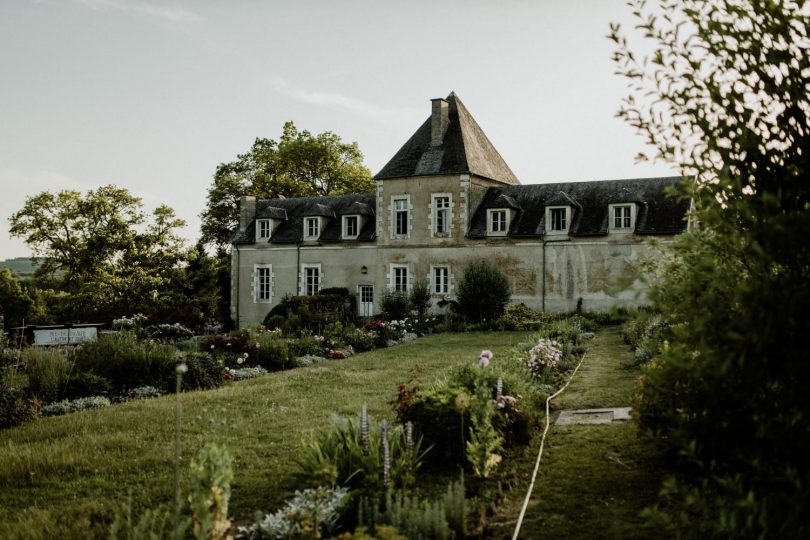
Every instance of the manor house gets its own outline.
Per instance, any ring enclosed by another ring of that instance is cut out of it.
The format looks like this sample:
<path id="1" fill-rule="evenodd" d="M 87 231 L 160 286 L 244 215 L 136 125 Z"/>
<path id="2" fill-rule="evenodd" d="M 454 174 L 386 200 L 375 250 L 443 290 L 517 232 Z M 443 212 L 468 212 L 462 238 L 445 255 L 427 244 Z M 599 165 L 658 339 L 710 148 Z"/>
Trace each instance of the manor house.
<path id="1" fill-rule="evenodd" d="M 457 96 L 452 93 L 445 99 L 433 99 L 430 115 L 376 176 L 376 193 L 335 196 L 261 200 L 245 195 L 240 202 L 240 222 L 232 241 L 232 316 L 239 327 L 259 322 L 284 295 L 311 295 L 326 287 L 345 287 L 356 293 L 359 315 L 376 314 L 384 290 L 408 291 L 416 279 L 427 280 L 435 300 L 453 299 L 456 283 L 469 262 L 480 258 L 492 261 L 507 275 L 513 290 L 512 300 L 543 311 L 571 311 L 580 303 L 585 310 L 604 310 L 614 306 L 634 306 L 646 301 L 639 275 L 639 262 L 655 248 L 649 241 L 655 237 L 663 245 L 686 229 L 689 202 L 669 197 L 666 190 L 681 180 L 677 177 L 522 185 Z"/>

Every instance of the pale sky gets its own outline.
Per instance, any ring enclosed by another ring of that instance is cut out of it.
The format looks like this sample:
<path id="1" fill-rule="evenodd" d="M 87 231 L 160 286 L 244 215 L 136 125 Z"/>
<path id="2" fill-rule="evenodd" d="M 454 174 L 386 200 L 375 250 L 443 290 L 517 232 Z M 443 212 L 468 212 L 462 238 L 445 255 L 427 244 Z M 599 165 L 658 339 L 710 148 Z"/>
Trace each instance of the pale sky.
<path id="1" fill-rule="evenodd" d="M 360 145 L 367 165 L 375 175 L 430 114 L 430 100 L 455 91 L 523 184 L 674 175 L 667 164 L 633 163 L 644 140 L 615 116 L 628 83 L 613 73 L 608 22 L 633 23 L 624 0 L 318 1 L 0 0 L 0 259 L 29 255 L 28 247 L 8 235 L 8 217 L 23 206 L 25 198 L 45 190 L 74 189 L 84 191 L 112 182 L 142 198 L 147 211 L 165 202 L 190 224 L 183 234 L 196 239 L 206 194 L 217 165 L 247 151 L 256 137 L 278 138 L 287 119 L 315 134 L 328 130 Z"/>

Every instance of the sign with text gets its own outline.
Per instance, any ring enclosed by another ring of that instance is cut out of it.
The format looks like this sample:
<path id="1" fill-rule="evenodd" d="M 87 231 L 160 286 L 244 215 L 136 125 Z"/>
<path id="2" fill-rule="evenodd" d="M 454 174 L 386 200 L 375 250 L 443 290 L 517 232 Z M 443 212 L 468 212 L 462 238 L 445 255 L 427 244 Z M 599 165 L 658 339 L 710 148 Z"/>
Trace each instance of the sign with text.
<path id="1" fill-rule="evenodd" d="M 35 338 L 34 344 L 38 346 L 70 345 L 95 340 L 97 336 L 97 327 L 81 327 L 77 328 L 39 329 L 33 330 Z"/>

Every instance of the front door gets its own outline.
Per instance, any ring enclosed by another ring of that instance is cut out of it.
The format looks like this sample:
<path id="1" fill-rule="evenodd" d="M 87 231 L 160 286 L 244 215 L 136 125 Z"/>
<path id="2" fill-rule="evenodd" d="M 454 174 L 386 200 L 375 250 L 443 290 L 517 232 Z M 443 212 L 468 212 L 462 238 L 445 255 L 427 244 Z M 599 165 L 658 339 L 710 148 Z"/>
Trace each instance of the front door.
<path id="1" fill-rule="evenodd" d="M 358 308 L 359 315 L 363 317 L 369 317 L 374 314 L 373 297 L 373 285 L 359 285 L 358 288 L 359 297 Z"/>

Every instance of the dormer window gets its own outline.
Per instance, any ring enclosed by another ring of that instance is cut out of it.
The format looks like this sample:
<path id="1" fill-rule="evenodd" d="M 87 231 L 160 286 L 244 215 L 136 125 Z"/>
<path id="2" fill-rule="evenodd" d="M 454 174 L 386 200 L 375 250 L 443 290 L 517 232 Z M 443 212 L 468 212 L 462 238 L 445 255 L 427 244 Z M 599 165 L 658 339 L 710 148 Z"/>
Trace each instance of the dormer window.
<path id="1" fill-rule="evenodd" d="M 272 232 L 272 221 L 269 219 L 258 219 L 256 222 L 256 237 L 257 241 L 264 240 L 269 240 L 271 236 Z"/>
<path id="2" fill-rule="evenodd" d="M 356 215 L 349 215 L 343 216 L 343 220 L 342 237 L 345 239 L 356 239 L 359 234 L 360 216 Z"/>
<path id="3" fill-rule="evenodd" d="M 560 206 L 556 207 L 546 207 L 546 234 L 567 234 L 570 226 L 571 216 L 571 207 L 567 206 Z"/>
<path id="4" fill-rule="evenodd" d="M 508 222 L 509 210 L 505 209 L 489 209 L 487 212 L 487 236 L 506 236 L 508 229 Z"/>
<path id="5" fill-rule="evenodd" d="M 304 240 L 317 240 L 320 234 L 320 217 L 305 217 L 304 220 Z"/>
<path id="6" fill-rule="evenodd" d="M 611 232 L 631 232 L 635 229 L 636 205 L 631 203 L 624 203 L 622 204 L 613 204 L 609 205 L 609 228 Z"/>

